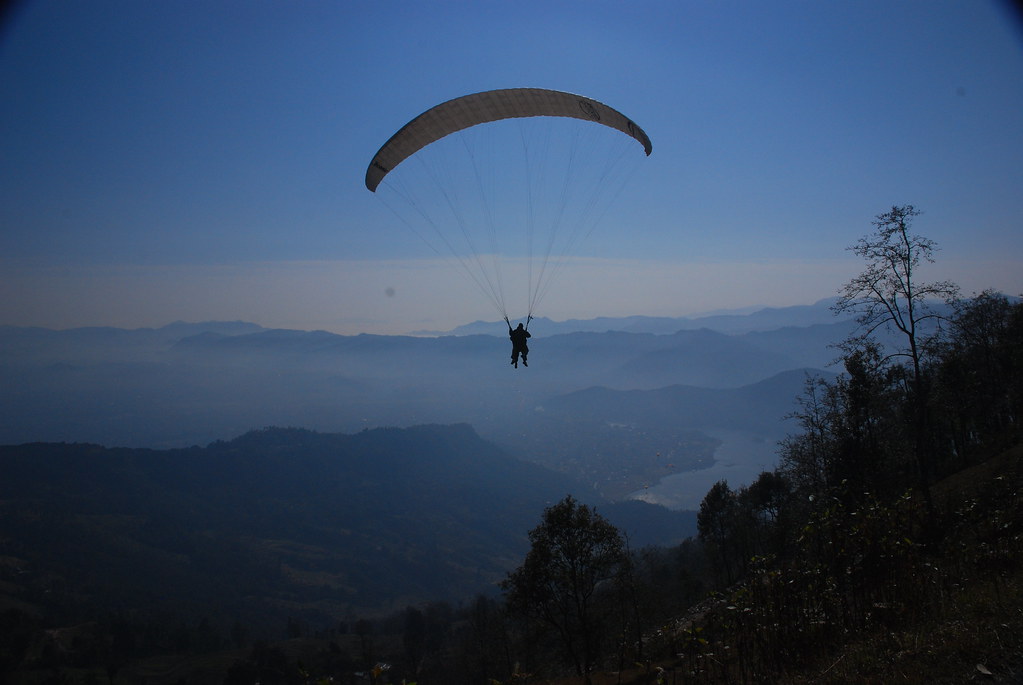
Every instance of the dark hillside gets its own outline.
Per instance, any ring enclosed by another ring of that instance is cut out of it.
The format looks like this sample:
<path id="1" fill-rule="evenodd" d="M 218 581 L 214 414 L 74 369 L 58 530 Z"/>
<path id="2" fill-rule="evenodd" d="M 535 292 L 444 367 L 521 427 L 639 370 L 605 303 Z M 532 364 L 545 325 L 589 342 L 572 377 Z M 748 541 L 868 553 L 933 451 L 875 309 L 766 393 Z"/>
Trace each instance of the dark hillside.
<path id="1" fill-rule="evenodd" d="M 202 448 L 162 451 L 106 448 L 84 444 L 35 444 L 0 448 L 0 511 L 6 556 L 14 585 L 3 585 L 7 601 L 29 604 L 46 613 L 90 613 L 101 608 L 141 608 L 161 597 L 173 611 L 247 617 L 252 624 L 277 625 L 293 614 L 314 622 L 329 622 L 344 614 L 390 609 L 418 599 L 460 599 L 492 587 L 520 558 L 527 546 L 525 534 L 542 508 L 575 488 L 570 480 L 509 457 L 477 437 L 469 426 L 426 426 L 408 429 L 379 429 L 351 435 L 321 434 L 295 429 L 266 429 Z"/>

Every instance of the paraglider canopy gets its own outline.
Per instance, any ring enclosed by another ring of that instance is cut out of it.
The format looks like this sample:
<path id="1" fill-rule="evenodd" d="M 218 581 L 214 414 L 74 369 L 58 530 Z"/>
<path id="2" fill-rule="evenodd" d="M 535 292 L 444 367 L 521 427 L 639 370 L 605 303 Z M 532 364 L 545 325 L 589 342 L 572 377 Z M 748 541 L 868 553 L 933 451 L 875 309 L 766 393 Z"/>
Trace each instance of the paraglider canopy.
<path id="1" fill-rule="evenodd" d="M 365 186 L 435 253 L 458 267 L 507 320 L 506 280 L 525 284 L 514 288 L 515 297 L 523 295 L 527 322 L 564 266 L 607 213 L 640 161 L 653 150 L 648 134 L 624 114 L 596 100 L 567 92 L 534 88 L 513 88 L 487 91 L 458 97 L 431 108 L 399 128 L 374 155 L 365 173 Z"/>
<path id="2" fill-rule="evenodd" d="M 544 116 L 568 117 L 591 121 L 619 130 L 634 138 L 643 145 L 646 155 L 652 153 L 652 144 L 642 129 L 618 111 L 590 98 L 560 91 L 532 88 L 517 88 L 486 91 L 457 98 L 433 107 L 409 122 L 390 138 L 375 155 L 366 172 L 366 187 L 374 192 L 384 176 L 404 160 L 422 148 L 452 133 L 480 124 L 505 119 Z"/>

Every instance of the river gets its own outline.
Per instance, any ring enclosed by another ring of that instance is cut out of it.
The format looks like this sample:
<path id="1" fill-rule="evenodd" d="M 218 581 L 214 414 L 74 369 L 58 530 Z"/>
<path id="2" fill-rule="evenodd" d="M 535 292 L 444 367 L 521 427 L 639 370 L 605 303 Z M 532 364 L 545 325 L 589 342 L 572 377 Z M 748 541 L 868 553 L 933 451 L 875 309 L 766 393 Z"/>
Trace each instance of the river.
<path id="1" fill-rule="evenodd" d="M 777 440 L 764 438 L 747 433 L 719 431 L 707 433 L 722 442 L 714 452 L 714 464 L 705 469 L 674 474 L 664 477 L 657 483 L 629 495 L 629 499 L 636 499 L 678 510 L 697 510 L 708 490 L 718 481 L 726 480 L 732 489 L 753 483 L 762 471 L 773 469 L 777 463 Z"/>

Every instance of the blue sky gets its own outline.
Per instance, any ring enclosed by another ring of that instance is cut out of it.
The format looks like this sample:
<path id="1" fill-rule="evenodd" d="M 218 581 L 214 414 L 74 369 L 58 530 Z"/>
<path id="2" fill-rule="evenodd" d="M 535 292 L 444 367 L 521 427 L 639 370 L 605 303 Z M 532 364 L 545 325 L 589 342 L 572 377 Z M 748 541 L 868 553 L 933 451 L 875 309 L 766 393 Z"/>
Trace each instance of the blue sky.
<path id="1" fill-rule="evenodd" d="M 895 205 L 913 204 L 924 212 L 914 227 L 942 249 L 926 277 L 955 279 L 967 293 L 990 287 L 1023 294 L 1023 31 L 1005 4 L 980 0 L 899 2 L 673 0 L 664 2 L 245 2 L 28 0 L 7 16 L 0 42 L 0 325 L 157 327 L 175 320 L 243 319 L 272 327 L 387 333 L 443 328 L 498 315 L 470 282 L 427 249 L 362 184 L 367 163 L 382 143 L 409 119 L 443 100 L 486 89 L 529 86 L 579 92 L 619 108 L 646 130 L 654 144 L 605 221 L 558 280 L 537 315 L 558 319 L 639 314 L 677 316 L 721 308 L 808 303 L 834 294 L 861 266 L 846 248 L 871 230 L 871 218 Z"/>

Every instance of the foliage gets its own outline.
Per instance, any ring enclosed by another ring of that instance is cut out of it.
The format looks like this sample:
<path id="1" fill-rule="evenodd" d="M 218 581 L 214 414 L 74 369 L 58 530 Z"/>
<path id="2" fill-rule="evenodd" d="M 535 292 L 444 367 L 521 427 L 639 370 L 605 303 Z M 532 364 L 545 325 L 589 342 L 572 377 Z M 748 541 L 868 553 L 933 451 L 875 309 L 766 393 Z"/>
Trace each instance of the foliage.
<path id="1" fill-rule="evenodd" d="M 847 682 L 873 672 L 876 682 L 906 681 L 910 682 L 959 681 L 916 660 L 916 671 L 897 665 L 897 654 L 913 655 L 932 637 L 941 644 L 957 642 L 951 635 L 960 632 L 972 649 L 950 668 L 964 669 L 963 661 L 975 659 L 1012 667 L 1011 652 L 1023 645 L 1005 629 L 1011 621 L 1023 626 L 1023 574 L 1018 563 L 1023 551 L 1023 501 L 1018 490 L 1023 452 L 1020 447 L 984 464 L 984 473 L 965 472 L 938 484 L 935 490 L 941 501 L 942 538 L 923 544 L 932 525 L 922 496 L 909 491 L 890 499 L 864 494 L 853 504 L 838 493 L 813 500 L 785 553 L 754 558 L 741 581 L 723 590 L 699 621 L 677 628 L 678 640 L 689 640 L 698 626 L 705 643 L 688 642 L 688 650 L 674 663 L 699 681 L 776 682 L 780 680 Z M 989 619 L 977 616 L 985 631 L 1000 632 L 1001 650 L 969 638 L 979 626 L 963 621 L 967 605 L 984 612 L 997 611 Z M 862 643 L 876 644 L 878 651 L 870 656 L 853 647 L 851 663 L 836 669 L 847 648 Z M 889 636 L 903 642 L 901 650 L 883 642 Z"/>
<path id="2" fill-rule="evenodd" d="M 510 611 L 532 622 L 540 629 L 551 633 L 560 643 L 565 655 L 574 666 L 578 675 L 587 678 L 606 642 L 606 625 L 616 609 L 614 602 L 627 570 L 627 559 L 622 538 L 616 528 L 589 507 L 568 496 L 560 502 L 546 509 L 541 522 L 529 535 L 531 546 L 522 565 L 510 574 L 502 584 Z"/>
<path id="3" fill-rule="evenodd" d="M 1023 309 L 1018 302 L 1014 305 L 1003 295 L 986 291 L 971 299 L 957 302 L 948 335 L 933 346 L 933 356 L 938 360 L 932 367 L 930 409 L 934 419 L 936 444 L 946 446 L 937 467 L 946 473 L 970 464 L 993 447 L 1010 445 L 1023 420 Z"/>
<path id="4" fill-rule="evenodd" d="M 847 645 L 885 631 L 894 635 L 915 625 L 940 626 L 966 595 L 985 597 L 985 586 L 1010 599 L 1009 611 L 1023 612 L 1019 594 L 1023 507 L 1018 488 L 1020 473 L 1019 448 L 1006 459 L 991 460 L 991 455 L 1020 443 L 1023 304 L 989 292 L 953 303 L 952 316 L 923 336 L 920 324 L 932 316 L 917 296 L 954 293 L 951 284 L 916 286 L 914 279 L 920 256 L 929 258 L 934 243 L 907 233 L 908 221 L 919 213 L 907 206 L 878 217 L 879 235 L 860 243 L 859 253 L 876 261 L 846 289 L 845 307 L 858 295 L 866 332 L 842 346 L 845 372 L 833 381 L 808 376 L 795 418 L 803 431 L 782 441 L 780 468 L 749 487 L 732 490 L 725 481 L 714 485 L 703 501 L 699 517 L 700 540 L 706 545 L 719 595 L 696 619 L 675 624 L 673 642 L 688 641 L 677 662 L 691 677 L 707 681 L 774 682 L 825 663 L 816 676 L 844 672 L 832 657 Z M 869 334 L 887 322 L 907 336 L 904 354 L 887 355 Z M 987 468 L 981 497 L 951 485 L 979 461 Z M 931 499 L 932 475 L 945 476 L 935 490 L 941 501 Z M 701 641 L 690 639 L 699 628 Z M 895 672 L 869 666 L 890 676 Z"/>
<path id="5" fill-rule="evenodd" d="M 934 463 L 925 443 L 925 433 L 928 429 L 927 390 L 924 380 L 924 353 L 933 336 L 940 334 L 940 327 L 925 328 L 925 324 L 942 318 L 931 309 L 931 302 L 938 300 L 952 301 L 958 297 L 958 287 L 949 281 L 927 283 L 920 280 L 918 270 L 922 261 L 933 262 L 936 245 L 931 239 L 910 233 L 912 222 L 921 213 L 911 205 L 894 207 L 874 218 L 875 233 L 863 238 L 851 250 L 866 261 L 866 269 L 843 286 L 841 297 L 834 307 L 836 313 L 857 312 L 861 332 L 844 343 L 847 362 L 858 350 L 867 349 L 869 353 L 876 354 L 877 346 L 872 337 L 881 327 L 896 329 L 905 343 L 895 351 L 893 356 L 906 358 L 910 361 L 904 368 L 910 385 L 913 449 L 919 486 L 930 507 L 929 485 L 933 477 Z"/>

